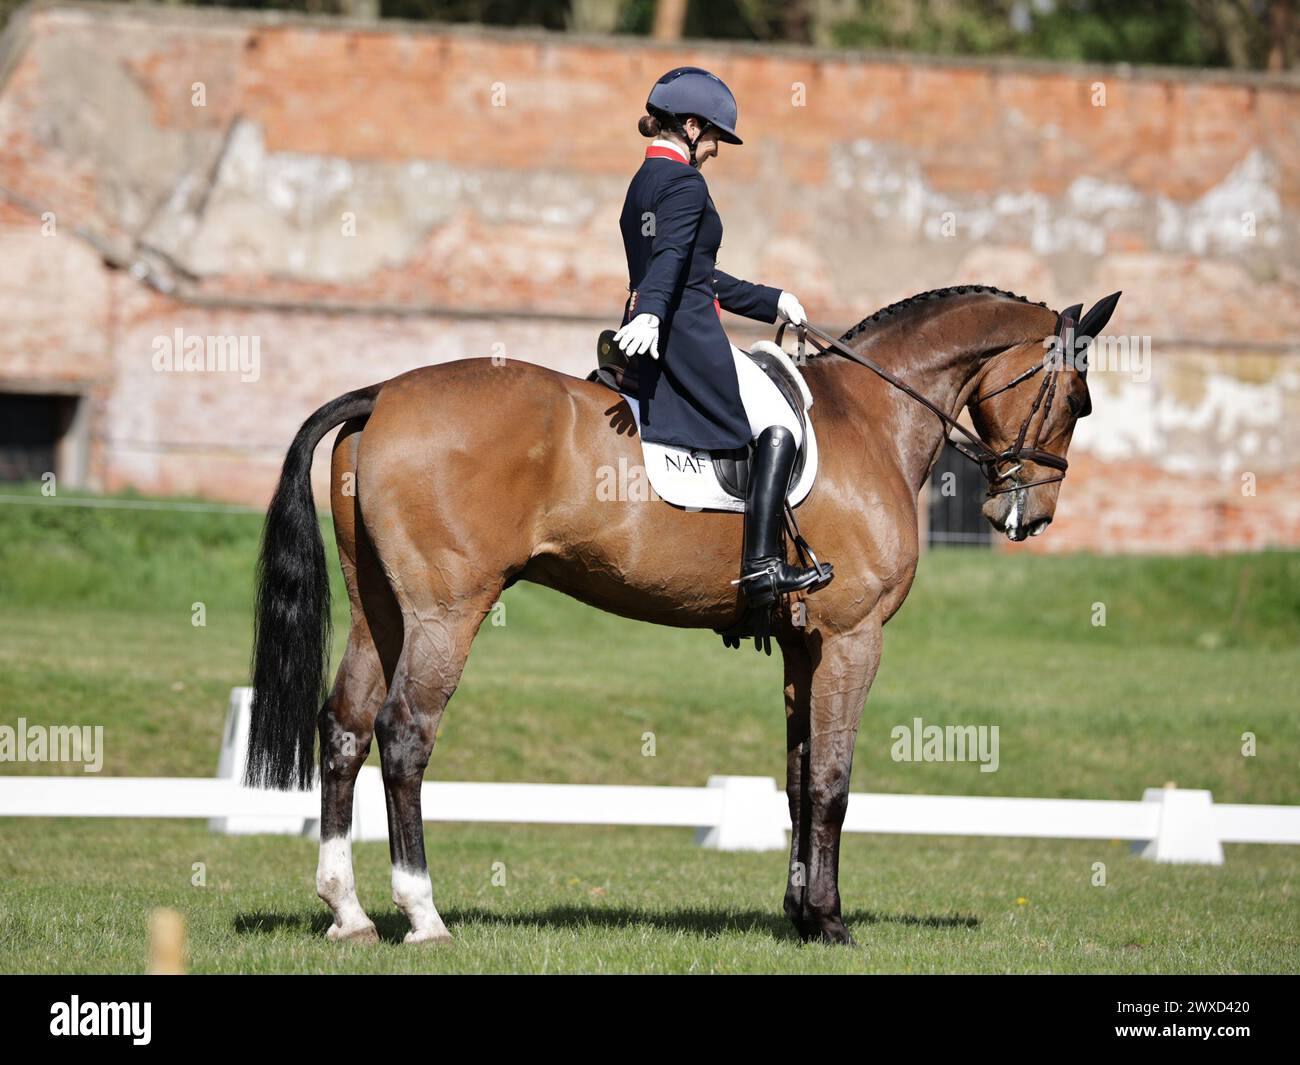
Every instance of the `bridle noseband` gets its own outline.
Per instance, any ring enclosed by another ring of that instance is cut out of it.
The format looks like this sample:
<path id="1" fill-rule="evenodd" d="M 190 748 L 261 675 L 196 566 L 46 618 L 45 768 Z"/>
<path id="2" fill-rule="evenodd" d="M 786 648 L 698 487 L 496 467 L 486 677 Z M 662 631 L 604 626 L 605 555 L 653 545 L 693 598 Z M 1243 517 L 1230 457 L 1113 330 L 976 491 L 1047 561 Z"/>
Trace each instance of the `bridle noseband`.
<path id="1" fill-rule="evenodd" d="M 806 323 L 795 327 L 799 348 L 799 363 L 806 357 L 805 339 L 811 333 L 813 346 L 820 351 L 838 354 L 871 370 L 882 379 L 934 413 L 950 431 L 955 430 L 967 439 L 960 440 L 945 434 L 945 441 L 959 453 L 979 466 L 988 484 L 987 495 L 994 496 L 1063 480 L 1068 467 L 1067 459 L 1040 448 L 1040 437 L 1056 394 L 1057 374 L 1045 372 L 1033 404 L 1019 430 L 1014 445 L 997 452 L 925 396 L 869 358 L 851 350 L 820 329 Z M 1063 355 L 1082 308 L 1081 303 L 1059 313 L 1056 329 L 1056 350 Z M 971 401 L 975 406 L 1010 390 L 1046 370 L 1047 362 L 1045 358 L 1003 386 Z M 1055 474 L 1027 483 L 1015 483 L 1002 487 L 997 486 L 1013 477 L 1025 461 L 1059 471 Z M 1028 430 L 1039 410 L 1044 412 L 1032 445 L 1027 445 Z M 781 322 L 775 342 L 780 346 L 787 322 Z M 1010 469 L 999 473 L 997 467 L 1006 463 L 1014 463 Z"/>

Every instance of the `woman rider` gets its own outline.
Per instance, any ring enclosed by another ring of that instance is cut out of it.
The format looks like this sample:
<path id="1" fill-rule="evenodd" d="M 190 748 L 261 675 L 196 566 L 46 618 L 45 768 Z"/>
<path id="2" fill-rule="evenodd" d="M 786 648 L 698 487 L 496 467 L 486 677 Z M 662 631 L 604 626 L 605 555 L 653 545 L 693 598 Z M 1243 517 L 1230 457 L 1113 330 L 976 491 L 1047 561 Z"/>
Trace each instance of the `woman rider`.
<path id="1" fill-rule="evenodd" d="M 714 266 L 723 230 L 699 167 L 718 152 L 719 140 L 738 145 L 736 101 L 727 86 L 713 74 L 693 66 L 670 70 L 653 86 L 638 130 L 653 141 L 628 190 L 620 221 L 629 270 L 631 292 L 616 339 L 624 353 L 637 358 L 640 387 L 641 432 L 644 441 L 709 450 L 741 448 L 756 440 L 746 500 L 741 588 L 749 607 L 769 607 L 781 594 L 814 588 L 819 582 L 818 570 L 787 564 L 781 540 L 783 509 L 801 438 L 798 420 L 785 402 L 773 400 L 762 373 L 746 356 L 736 359 L 720 320 L 721 309 L 769 323 L 780 314 L 797 326 L 805 320 L 803 308 L 792 293 L 734 278 Z"/>

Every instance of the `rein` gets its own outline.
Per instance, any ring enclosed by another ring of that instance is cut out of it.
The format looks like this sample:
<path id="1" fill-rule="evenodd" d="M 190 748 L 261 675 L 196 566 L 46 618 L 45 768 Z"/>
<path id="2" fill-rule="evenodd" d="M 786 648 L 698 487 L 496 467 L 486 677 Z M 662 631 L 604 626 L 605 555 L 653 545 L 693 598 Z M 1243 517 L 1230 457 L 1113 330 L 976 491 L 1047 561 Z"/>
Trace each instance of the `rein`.
<path id="1" fill-rule="evenodd" d="M 987 494 L 993 496 L 1063 480 L 1069 464 L 1066 459 L 1037 447 L 1038 439 L 1056 393 L 1056 375 L 1045 373 L 1032 407 L 1021 426 L 1013 445 L 1001 451 L 995 451 L 924 395 L 870 358 L 853 351 L 822 330 L 806 322 L 795 327 L 800 365 L 806 358 L 806 342 L 810 333 L 813 346 L 823 353 L 828 351 L 846 358 L 870 370 L 883 380 L 932 412 L 945 426 L 945 442 L 966 458 L 978 465 L 988 483 Z M 1012 477 L 1025 461 L 1057 470 L 1057 474 L 1024 484 L 1016 483 L 1002 487 L 995 487 Z M 1039 362 L 1007 384 L 972 401 L 976 405 L 1016 387 L 1045 368 L 1045 362 Z M 1062 345 L 1075 323 L 1073 308 L 1058 315 L 1057 338 Z M 1032 446 L 1025 446 L 1028 429 L 1040 408 L 1045 413 Z M 780 347 L 787 322 L 783 321 L 778 328 L 776 342 Z M 997 466 L 1007 462 L 1016 464 L 1004 472 L 998 472 Z M 966 438 L 963 442 L 947 434 L 954 430 Z"/>

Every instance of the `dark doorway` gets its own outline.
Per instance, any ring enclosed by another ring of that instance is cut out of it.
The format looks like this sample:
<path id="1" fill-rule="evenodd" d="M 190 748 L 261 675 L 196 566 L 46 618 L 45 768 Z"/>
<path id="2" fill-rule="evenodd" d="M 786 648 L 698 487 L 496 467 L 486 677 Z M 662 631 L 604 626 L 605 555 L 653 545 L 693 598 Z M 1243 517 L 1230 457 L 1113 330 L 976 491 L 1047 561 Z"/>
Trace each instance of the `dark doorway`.
<path id="1" fill-rule="evenodd" d="M 38 481 L 47 473 L 59 473 L 60 443 L 74 421 L 78 399 L 73 396 L 0 393 L 0 482 L 8 483 Z"/>
<path id="2" fill-rule="evenodd" d="M 989 546 L 993 541 L 993 530 L 981 513 L 981 507 L 985 499 L 985 482 L 978 468 L 951 448 L 945 447 L 930 477 L 928 492 L 928 545 L 941 545 Z"/>

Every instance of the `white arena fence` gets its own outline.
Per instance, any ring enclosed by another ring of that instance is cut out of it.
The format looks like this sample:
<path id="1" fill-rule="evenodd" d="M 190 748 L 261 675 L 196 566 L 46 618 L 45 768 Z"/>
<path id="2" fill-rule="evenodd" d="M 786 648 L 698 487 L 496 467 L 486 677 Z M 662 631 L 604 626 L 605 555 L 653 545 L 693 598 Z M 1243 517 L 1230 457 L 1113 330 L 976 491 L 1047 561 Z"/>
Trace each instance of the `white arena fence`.
<path id="1" fill-rule="evenodd" d="M 1133 841 L 1143 856 L 1159 861 L 1223 864 L 1223 843 L 1300 844 L 1300 806 L 1215 804 L 1209 791 L 1151 787 L 1140 801 L 1047 799 L 852 793 L 844 825 L 845 832 L 1115 840 Z M 425 782 L 421 792 L 425 821 L 695 827 L 699 844 L 721 850 L 785 850 L 789 821 L 785 793 L 771 777 L 714 776 L 702 787 Z M 319 822 L 319 790 L 291 794 L 241 786 L 252 689 L 232 689 L 217 778 L 107 778 L 95 776 L 0 776 L 0 817 L 206 818 L 215 831 L 231 834 L 316 834 Z M 353 839 L 387 840 L 387 821 L 380 769 L 370 766 L 361 769 L 354 793 Z"/>

